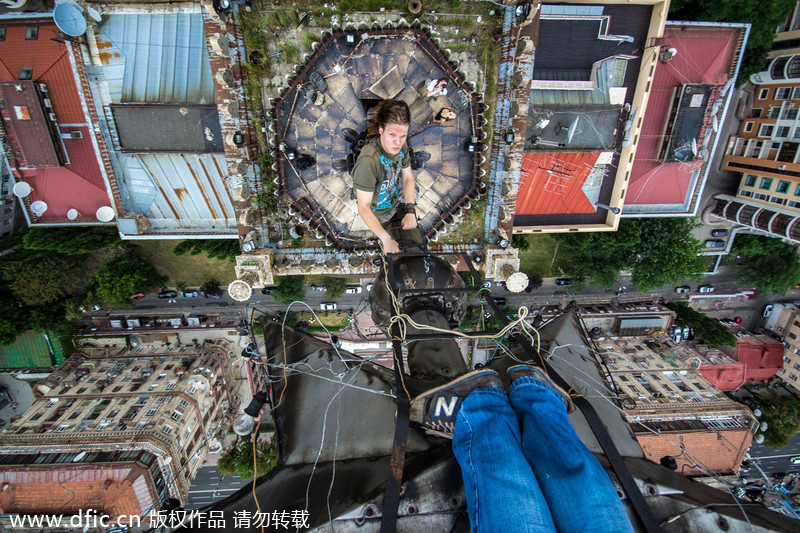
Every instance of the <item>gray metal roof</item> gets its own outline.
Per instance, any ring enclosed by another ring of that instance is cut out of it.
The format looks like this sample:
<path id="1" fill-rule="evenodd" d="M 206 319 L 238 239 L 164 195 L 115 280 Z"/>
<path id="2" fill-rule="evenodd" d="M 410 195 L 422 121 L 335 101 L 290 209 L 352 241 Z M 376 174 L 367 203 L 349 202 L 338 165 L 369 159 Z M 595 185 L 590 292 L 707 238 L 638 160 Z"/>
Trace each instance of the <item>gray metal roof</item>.
<path id="1" fill-rule="evenodd" d="M 204 232 L 237 233 L 237 223 L 233 205 L 225 180 L 227 165 L 223 154 L 120 154 L 122 173 L 122 184 L 133 211 L 146 215 L 151 224 L 151 230 L 156 232 L 189 231 L 195 230 Z"/>
<path id="2" fill-rule="evenodd" d="M 205 38 L 201 13 L 170 13 L 156 14 L 129 13 L 107 15 L 94 31 L 101 60 L 104 65 L 104 76 L 113 102 L 215 104 L 210 63 Z"/>
<path id="3" fill-rule="evenodd" d="M 111 106 L 118 133 L 121 149 L 128 151 L 155 152 L 223 152 L 224 148 L 220 124 L 216 106 L 206 105 L 127 104 Z"/>

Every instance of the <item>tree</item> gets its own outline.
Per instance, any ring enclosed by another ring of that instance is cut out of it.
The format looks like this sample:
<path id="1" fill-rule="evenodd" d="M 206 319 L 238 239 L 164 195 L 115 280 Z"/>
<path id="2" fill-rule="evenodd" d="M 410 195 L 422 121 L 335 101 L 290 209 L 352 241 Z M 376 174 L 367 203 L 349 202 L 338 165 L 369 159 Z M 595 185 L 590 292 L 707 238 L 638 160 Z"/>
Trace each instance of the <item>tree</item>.
<path id="1" fill-rule="evenodd" d="M 220 283 L 216 280 L 212 280 L 203 284 L 200 288 L 200 292 L 204 293 L 208 296 L 213 297 L 217 297 L 221 296 L 222 292 L 220 287 Z"/>
<path id="2" fill-rule="evenodd" d="M 197 255 L 200 253 L 206 253 L 209 258 L 224 260 L 235 261 L 235 257 L 241 253 L 238 241 L 230 239 L 209 239 L 205 240 L 185 240 L 178 244 L 173 250 L 173 255 L 182 255 L 188 253 L 191 255 Z"/>
<path id="3" fill-rule="evenodd" d="M 624 219 L 616 232 L 602 232 L 561 234 L 553 236 L 559 243 L 559 268 L 580 280 L 587 277 L 591 283 L 609 288 L 616 282 L 622 270 L 631 270 L 632 283 L 644 292 L 668 284 L 677 284 L 687 278 L 699 280 L 702 272 L 708 269 L 706 258 L 696 256 L 702 249 L 702 244 L 690 233 L 697 224 L 691 220 L 680 218 L 660 219 Z"/>
<path id="4" fill-rule="evenodd" d="M 73 329 L 71 322 L 66 319 L 66 302 L 62 300 L 50 305 L 33 307 L 29 309 L 28 327 L 39 333 L 49 333 L 59 337 L 69 335 Z"/>
<path id="5" fill-rule="evenodd" d="M 0 344 L 11 344 L 16 338 L 19 333 L 27 329 L 27 314 L 20 300 L 14 294 L 8 285 L 4 283 L 0 283 Z"/>
<path id="6" fill-rule="evenodd" d="M 761 422 L 767 421 L 768 428 L 764 433 L 765 439 L 764 443 L 773 448 L 782 448 L 788 444 L 788 440 L 800 430 L 800 400 L 792 396 L 782 396 L 763 394 L 757 394 L 755 404 L 761 408 L 762 413 Z"/>
<path id="7" fill-rule="evenodd" d="M 153 266 L 145 262 L 132 247 L 122 256 L 104 265 L 95 275 L 96 295 L 109 304 L 122 304 L 130 302 L 129 295 L 139 292 L 145 292 L 165 282 L 166 278 L 158 273 Z"/>
<path id="8" fill-rule="evenodd" d="M 302 301 L 305 296 L 305 290 L 304 286 L 305 280 L 303 276 L 282 276 L 278 278 L 277 287 L 272 292 L 272 296 L 276 301 L 287 305 L 294 301 Z"/>
<path id="9" fill-rule="evenodd" d="M 58 256 L 41 258 L 35 266 L 17 270 L 10 285 L 17 297 L 26 305 L 35 306 L 49 304 L 70 295 L 77 285 L 79 279 L 71 273 L 72 264 Z"/>
<path id="10" fill-rule="evenodd" d="M 119 245 L 121 241 L 116 227 L 49 227 L 47 228 L 31 228 L 23 237 L 24 248 L 31 250 L 45 250 L 67 255 L 82 255 Z"/>
<path id="11" fill-rule="evenodd" d="M 326 296 L 331 299 L 337 299 L 345 293 L 347 280 L 345 278 L 335 277 L 325 277 L 323 282 L 326 286 Z"/>
<path id="12" fill-rule="evenodd" d="M 631 259 L 630 268 L 632 275 L 631 282 L 643 292 L 662 287 L 667 284 L 678 285 L 687 278 L 699 281 L 709 268 L 708 258 L 698 255 L 703 249 L 703 244 L 691 233 L 699 224 L 695 220 L 686 218 L 653 218 L 634 221 L 641 229 L 640 240 Z"/>
<path id="13" fill-rule="evenodd" d="M 739 75 L 739 82 L 744 83 L 749 79 L 750 75 L 760 71 L 764 66 L 773 41 L 775 28 L 787 18 L 796 4 L 796 0 L 672 0 L 669 13 L 670 20 L 694 20 L 722 22 L 748 22 L 752 24 Z"/>
<path id="14" fill-rule="evenodd" d="M 744 284 L 757 286 L 761 292 L 769 291 L 781 295 L 785 294 L 787 288 L 793 288 L 800 280 L 800 258 L 795 247 L 784 242 L 777 238 L 755 235 L 739 235 L 736 240 L 734 249 L 736 253 L 747 256 L 748 260 L 739 271 L 739 280 Z"/>
<path id="15" fill-rule="evenodd" d="M 526 290 L 532 290 L 537 289 L 541 287 L 543 283 L 543 277 L 538 273 L 534 273 L 529 276 L 529 282 L 528 286 Z"/>
<path id="16" fill-rule="evenodd" d="M 237 474 L 243 479 L 253 478 L 254 472 L 253 444 L 251 439 L 237 439 L 230 449 L 222 453 L 217 464 L 217 469 L 220 474 L 227 475 Z M 272 438 L 267 441 L 259 440 L 256 445 L 256 460 L 257 474 L 260 476 L 267 473 L 276 465 L 277 460 L 276 441 Z"/>
<path id="17" fill-rule="evenodd" d="M 696 337 L 701 339 L 712 346 L 736 346 L 738 340 L 729 329 L 717 320 L 693 309 L 683 302 L 667 302 L 666 306 L 677 313 L 676 323 L 680 326 L 685 327 L 689 327 L 693 329 Z"/>
<path id="18" fill-rule="evenodd" d="M 520 251 L 526 251 L 530 249 L 530 243 L 529 236 L 524 234 L 514 234 L 512 237 L 512 246 Z"/>

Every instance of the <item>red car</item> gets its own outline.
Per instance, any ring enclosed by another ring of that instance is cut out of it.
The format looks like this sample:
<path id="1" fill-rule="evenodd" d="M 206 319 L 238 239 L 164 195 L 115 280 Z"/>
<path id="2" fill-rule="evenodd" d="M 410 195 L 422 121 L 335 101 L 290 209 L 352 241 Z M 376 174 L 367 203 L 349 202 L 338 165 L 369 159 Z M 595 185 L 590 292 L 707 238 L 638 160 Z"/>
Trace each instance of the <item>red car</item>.
<path id="1" fill-rule="evenodd" d="M 738 316 L 734 318 L 734 322 L 738 325 L 741 325 L 743 321 L 743 318 L 740 316 Z"/>
<path id="2" fill-rule="evenodd" d="M 132 300 L 139 300 L 144 298 L 146 296 L 142 293 L 136 293 L 130 296 L 131 301 Z"/>

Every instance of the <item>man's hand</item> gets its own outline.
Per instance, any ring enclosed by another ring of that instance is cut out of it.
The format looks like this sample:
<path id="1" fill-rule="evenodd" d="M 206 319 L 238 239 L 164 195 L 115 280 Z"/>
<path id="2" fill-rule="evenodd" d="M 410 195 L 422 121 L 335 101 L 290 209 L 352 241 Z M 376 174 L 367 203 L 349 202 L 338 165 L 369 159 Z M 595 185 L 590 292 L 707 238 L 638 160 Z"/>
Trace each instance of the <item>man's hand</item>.
<path id="1" fill-rule="evenodd" d="M 383 247 L 384 254 L 390 254 L 399 253 L 400 251 L 398 243 L 388 234 L 383 238 L 381 238 L 381 242 Z"/>
<path id="2" fill-rule="evenodd" d="M 402 229 L 409 230 L 413 229 L 417 227 L 417 221 L 415 213 L 407 213 L 402 220 Z"/>

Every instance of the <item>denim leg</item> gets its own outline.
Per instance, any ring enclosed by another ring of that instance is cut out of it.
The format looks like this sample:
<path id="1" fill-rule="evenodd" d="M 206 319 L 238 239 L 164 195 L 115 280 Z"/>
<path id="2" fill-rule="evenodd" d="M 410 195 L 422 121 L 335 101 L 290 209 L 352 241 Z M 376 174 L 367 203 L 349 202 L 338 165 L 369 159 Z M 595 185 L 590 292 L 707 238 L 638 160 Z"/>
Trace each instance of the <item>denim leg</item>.
<path id="1" fill-rule="evenodd" d="M 484 388 L 473 391 L 465 400 L 458 413 L 454 430 L 453 445 L 454 454 L 461 468 L 472 531 L 478 533 L 501 532 L 505 533 L 522 532 L 554 532 L 555 528 L 540 489 L 521 448 L 521 439 L 517 418 L 504 391 L 497 388 Z"/>
<path id="2" fill-rule="evenodd" d="M 567 533 L 590 530 L 594 533 L 615 532 L 633 532 L 632 527 L 616 491 L 605 471 L 593 455 L 580 440 L 568 418 L 562 398 L 558 393 L 533 377 L 526 376 L 513 380 L 509 394 L 511 403 L 518 416 L 522 434 L 522 447 L 546 500 L 557 531 Z"/>

